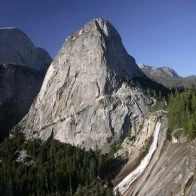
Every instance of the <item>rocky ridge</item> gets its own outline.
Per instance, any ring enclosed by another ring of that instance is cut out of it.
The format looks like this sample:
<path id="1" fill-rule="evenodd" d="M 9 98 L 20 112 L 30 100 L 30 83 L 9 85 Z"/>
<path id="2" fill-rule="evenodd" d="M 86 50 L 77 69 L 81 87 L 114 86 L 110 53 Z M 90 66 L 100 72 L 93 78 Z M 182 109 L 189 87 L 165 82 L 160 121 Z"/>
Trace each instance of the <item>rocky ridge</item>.
<path id="1" fill-rule="evenodd" d="M 148 66 L 141 64 L 139 64 L 140 69 L 151 79 L 154 81 L 155 81 L 160 84 L 161 84 L 167 88 L 171 88 L 169 89 L 176 88 L 186 88 L 190 86 L 192 84 L 196 84 L 196 78 L 193 74 L 193 76 L 185 77 L 184 78 L 179 76 L 174 70 L 168 67 L 154 67 Z"/>
<path id="2" fill-rule="evenodd" d="M 23 65 L 33 69 L 38 70 L 47 69 L 50 64 L 52 60 L 47 51 L 41 48 L 39 48 L 35 47 L 33 43 L 26 34 L 19 29 L 17 28 L 12 27 L 8 27 L 6 28 L 0 28 L 0 64 L 14 64 Z"/>
<path id="3" fill-rule="evenodd" d="M 114 140 L 120 140 L 125 138 L 129 129 L 134 135 L 138 132 L 152 101 L 143 93 L 139 80 L 131 85 L 127 82 L 134 78 L 139 78 L 145 76 L 136 64 L 134 59 L 127 53 L 122 43 L 121 38 L 117 31 L 108 21 L 100 19 L 96 19 L 89 22 L 75 33 L 69 36 L 47 71 L 46 76 L 39 94 L 26 117 L 19 123 L 27 138 L 40 138 L 45 141 L 53 132 L 54 138 L 73 145 L 88 149 L 100 149 L 105 152 L 107 152 Z"/>
<path id="4" fill-rule="evenodd" d="M 152 76 L 167 77 L 180 77 L 172 68 L 168 67 L 157 67 L 147 66 L 143 64 L 140 64 L 138 65 L 143 72 L 148 76 Z"/>
<path id="5" fill-rule="evenodd" d="M 51 62 L 51 58 L 48 53 L 44 49 L 40 48 L 36 48 L 32 42 L 24 32 L 19 29 L 15 28 L 0 28 L 0 141 L 6 135 L 8 135 L 8 131 L 26 115 L 34 99 L 38 93 L 42 84 L 43 79 L 46 71 L 48 67 Z"/>

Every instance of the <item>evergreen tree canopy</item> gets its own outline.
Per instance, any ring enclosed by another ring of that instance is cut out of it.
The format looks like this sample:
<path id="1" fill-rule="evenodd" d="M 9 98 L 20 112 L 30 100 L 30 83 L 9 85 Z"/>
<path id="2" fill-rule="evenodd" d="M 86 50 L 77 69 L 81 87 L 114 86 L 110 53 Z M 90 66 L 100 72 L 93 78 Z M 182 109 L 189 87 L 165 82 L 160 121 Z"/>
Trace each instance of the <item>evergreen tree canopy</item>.
<path id="1" fill-rule="evenodd" d="M 191 86 L 191 87 L 184 92 L 179 93 L 178 91 L 171 95 L 169 99 L 168 110 L 169 110 L 168 115 L 168 119 L 169 127 L 174 130 L 175 129 L 179 129 L 178 134 L 181 135 L 187 136 L 187 140 L 192 140 L 196 138 L 196 89 L 194 85 Z"/>
<path id="2" fill-rule="evenodd" d="M 44 143 L 38 140 L 33 140 L 25 141 L 22 133 L 17 128 L 10 138 L 5 140 L 0 145 L 0 195 L 4 196 L 21 195 L 19 196 L 26 195 L 110 195 L 112 191 L 111 183 L 109 183 L 107 178 L 109 173 L 114 170 L 115 160 L 111 154 L 102 154 L 98 151 L 86 151 L 70 145 L 59 142 L 50 138 Z M 23 151 L 26 153 L 26 157 L 21 161 L 17 161 Z M 108 187 L 104 189 L 102 184 L 107 182 Z"/>

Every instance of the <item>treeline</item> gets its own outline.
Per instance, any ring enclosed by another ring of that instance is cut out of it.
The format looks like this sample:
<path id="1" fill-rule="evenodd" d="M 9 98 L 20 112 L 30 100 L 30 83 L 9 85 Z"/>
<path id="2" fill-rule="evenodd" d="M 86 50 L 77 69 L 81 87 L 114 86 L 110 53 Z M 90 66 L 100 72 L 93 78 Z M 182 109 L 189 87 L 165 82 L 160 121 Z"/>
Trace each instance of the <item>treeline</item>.
<path id="1" fill-rule="evenodd" d="M 113 195 L 112 186 L 108 177 L 109 173 L 114 170 L 116 160 L 114 158 L 111 154 L 102 155 L 99 151 L 85 151 L 67 144 L 61 143 L 51 138 L 42 144 L 40 140 L 25 141 L 23 136 L 17 129 L 10 139 L 5 139 L 4 142 L 0 144 L 0 195 L 4 196 L 21 195 L 78 195 Z M 17 161 L 23 151 L 28 155 L 24 157 L 23 156 L 22 161 Z"/>
<path id="2" fill-rule="evenodd" d="M 170 90 L 168 89 L 160 83 L 157 82 L 150 79 L 146 76 L 145 75 L 141 77 L 137 77 L 133 78 L 133 81 L 136 83 L 140 82 L 139 83 L 142 88 L 146 93 L 150 93 L 149 95 L 156 97 L 163 97 L 167 98 L 170 92 Z"/>
<path id="3" fill-rule="evenodd" d="M 194 85 L 191 86 L 191 87 L 184 92 L 179 93 L 178 91 L 170 96 L 169 100 L 168 109 L 168 119 L 169 127 L 174 130 L 176 129 L 175 134 L 177 136 L 183 135 L 187 137 L 188 140 L 193 140 L 196 136 L 196 89 Z"/>

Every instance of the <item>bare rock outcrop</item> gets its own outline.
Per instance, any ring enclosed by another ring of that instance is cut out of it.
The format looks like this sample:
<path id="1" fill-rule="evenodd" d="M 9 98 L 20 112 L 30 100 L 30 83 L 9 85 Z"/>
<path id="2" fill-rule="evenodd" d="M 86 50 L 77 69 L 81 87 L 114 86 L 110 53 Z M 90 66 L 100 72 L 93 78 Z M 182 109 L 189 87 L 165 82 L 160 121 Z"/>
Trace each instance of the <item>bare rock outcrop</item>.
<path id="1" fill-rule="evenodd" d="M 36 48 L 32 42 L 24 32 L 17 28 L 0 28 L 0 141 L 6 135 L 8 135 L 8 131 L 26 115 L 34 99 L 38 93 L 41 87 L 44 76 L 47 69 L 52 60 L 47 51 L 41 48 Z"/>
<path id="2" fill-rule="evenodd" d="M 145 119 L 143 125 L 137 135 L 133 136 L 129 136 L 125 139 L 121 145 L 121 147 L 115 154 L 116 157 L 119 156 L 122 158 L 128 158 L 128 161 L 121 170 L 116 176 L 113 180 L 113 184 L 115 187 L 119 183 L 129 174 L 139 165 L 141 161 L 147 153 L 153 140 L 153 136 L 156 125 L 159 121 L 161 122 L 161 126 L 160 137 L 163 141 L 165 139 L 164 134 L 165 131 L 163 131 L 167 128 L 167 124 L 165 111 L 159 110 L 161 111 L 152 112 L 148 113 L 148 114 Z"/>
<path id="3" fill-rule="evenodd" d="M 27 138 L 35 137 L 45 140 L 53 133 L 55 139 L 87 149 L 94 149 L 98 148 L 105 152 L 109 150 L 110 145 L 116 140 L 124 139 L 129 129 L 135 134 L 143 122 L 144 117 L 148 110 L 151 100 L 143 93 L 139 81 L 134 84 L 130 82 L 135 77 L 139 78 L 144 76 L 132 57 L 128 55 L 122 43 L 121 38 L 114 27 L 107 21 L 100 19 L 95 19 L 85 25 L 75 33 L 68 37 L 54 60 L 50 66 L 47 73 L 40 92 L 36 100 L 33 104 L 27 116 L 21 121 L 20 125 Z"/>
<path id="4" fill-rule="evenodd" d="M 21 29 L 10 27 L 6 27 L 8 28 L 0 28 L 0 64 L 14 64 L 23 65 L 28 67 L 32 69 L 38 70 L 47 69 L 50 64 L 52 60 L 47 51 L 41 48 L 36 48 L 32 42 L 26 34 L 20 30 Z"/>
<path id="5" fill-rule="evenodd" d="M 158 148 L 154 154 L 152 159 L 142 175 L 132 184 L 131 184 L 129 188 L 123 195 L 126 196 L 132 195 L 134 196 L 138 195 L 145 196 L 155 196 L 160 195 L 167 196 L 169 195 L 174 196 L 178 196 L 187 195 L 192 196 L 196 195 L 196 141 L 180 143 L 181 142 L 173 143 L 166 139 L 166 130 L 161 133 L 159 137 Z"/>

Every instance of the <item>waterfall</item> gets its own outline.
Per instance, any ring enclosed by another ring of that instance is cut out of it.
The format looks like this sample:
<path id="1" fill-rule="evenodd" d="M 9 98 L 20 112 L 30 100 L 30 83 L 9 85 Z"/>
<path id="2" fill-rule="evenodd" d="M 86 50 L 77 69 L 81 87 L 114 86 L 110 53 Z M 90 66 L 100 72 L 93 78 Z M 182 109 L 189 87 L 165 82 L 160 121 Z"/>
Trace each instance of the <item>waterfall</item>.
<path id="1" fill-rule="evenodd" d="M 140 163 L 140 165 L 127 176 L 114 188 L 114 192 L 118 191 L 117 190 L 122 194 L 126 191 L 131 184 L 132 183 L 134 182 L 145 169 L 148 165 L 150 161 L 153 154 L 157 147 L 158 139 L 161 123 L 159 122 L 157 122 L 153 136 L 153 141 L 149 149 L 148 154 L 144 157 Z"/>

